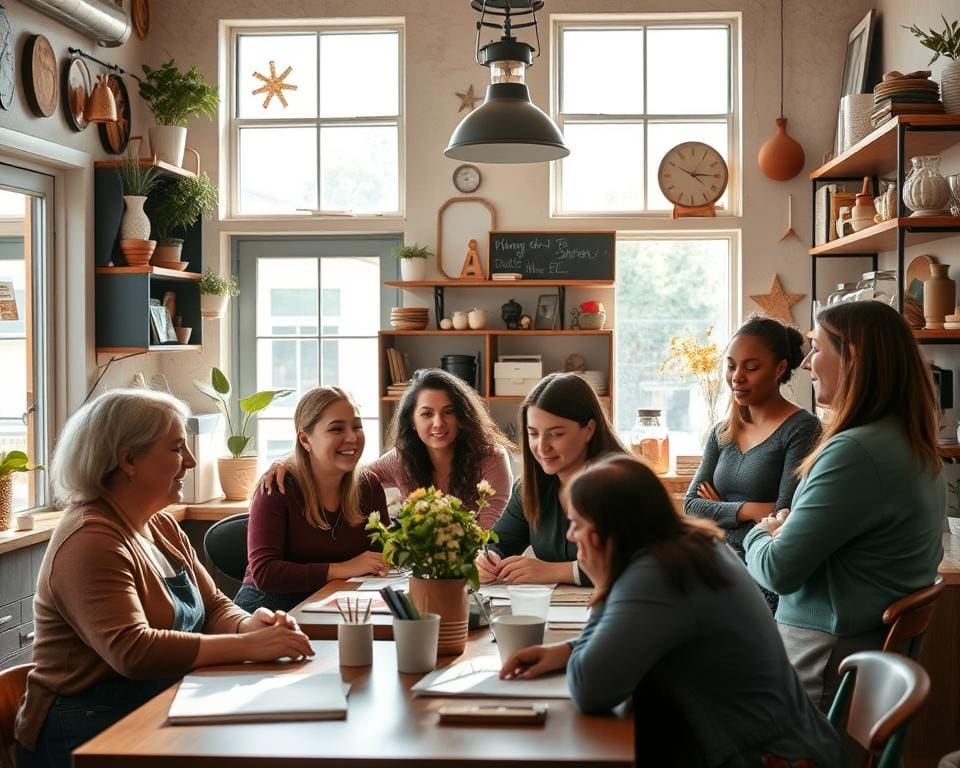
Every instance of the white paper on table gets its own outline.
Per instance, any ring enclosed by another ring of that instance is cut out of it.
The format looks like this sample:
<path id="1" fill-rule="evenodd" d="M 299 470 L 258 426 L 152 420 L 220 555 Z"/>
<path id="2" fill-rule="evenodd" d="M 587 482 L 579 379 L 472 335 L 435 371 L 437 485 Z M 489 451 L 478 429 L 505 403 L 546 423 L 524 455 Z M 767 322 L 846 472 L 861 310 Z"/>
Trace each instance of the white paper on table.
<path id="1" fill-rule="evenodd" d="M 357 606 L 362 615 L 366 610 L 367 605 L 370 601 L 372 614 L 390 614 L 389 608 L 379 593 L 362 592 L 354 591 L 338 591 L 322 600 L 310 602 L 302 606 L 302 611 L 307 612 L 332 613 L 340 613 L 337 602 L 341 600 L 345 610 L 348 603 Z"/>
<path id="2" fill-rule="evenodd" d="M 480 586 L 480 594 L 484 596 L 488 597 L 492 600 L 509 600 L 508 588 L 513 585 L 502 583 L 492 583 Z M 557 583 L 544 584 L 530 585 L 531 586 L 545 586 L 555 590 Z"/>
<path id="3" fill-rule="evenodd" d="M 357 591 L 361 592 L 366 591 L 378 591 L 384 587 L 389 586 L 395 590 L 409 591 L 409 579 L 406 577 L 352 577 L 349 582 L 358 583 Z"/>
<path id="4" fill-rule="evenodd" d="M 547 619 L 548 623 L 552 623 L 557 622 L 567 624 L 579 623 L 584 624 L 589 620 L 589 607 L 585 606 L 569 605 L 551 605 L 548 609 Z"/>
<path id="5" fill-rule="evenodd" d="M 559 673 L 528 680 L 511 679 L 502 681 L 499 677 L 501 665 L 499 655 L 478 657 L 433 671 L 425 676 L 412 687 L 415 696 L 456 697 L 537 698 L 570 698 L 565 673 Z"/>

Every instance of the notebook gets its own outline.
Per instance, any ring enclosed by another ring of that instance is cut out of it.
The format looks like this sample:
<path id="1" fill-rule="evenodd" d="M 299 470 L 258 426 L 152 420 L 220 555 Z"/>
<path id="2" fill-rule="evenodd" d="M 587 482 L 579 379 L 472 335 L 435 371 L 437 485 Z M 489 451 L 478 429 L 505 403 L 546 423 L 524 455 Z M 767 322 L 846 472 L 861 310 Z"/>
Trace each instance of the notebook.
<path id="1" fill-rule="evenodd" d="M 348 599 L 352 605 L 358 601 L 361 611 L 365 610 L 367 602 L 371 600 L 371 614 L 389 614 L 390 611 L 380 595 L 369 591 L 337 591 L 323 600 L 310 602 L 302 606 L 302 612 L 339 613 L 337 603 L 339 599 L 345 607 Z"/>
<path id="2" fill-rule="evenodd" d="M 481 656 L 433 671 L 425 676 L 411 688 L 414 696 L 526 698 L 570 698 L 565 673 L 552 674 L 528 680 L 515 679 L 505 680 L 498 679 L 501 666 L 499 656 Z"/>
<path id="3" fill-rule="evenodd" d="M 267 671 L 229 672 L 209 672 L 187 675 L 182 681 L 168 712 L 168 723 L 173 724 L 232 723 L 345 719 L 347 711 L 346 694 L 349 688 L 337 673 L 309 672 L 305 668 L 282 672 L 278 668 Z"/>

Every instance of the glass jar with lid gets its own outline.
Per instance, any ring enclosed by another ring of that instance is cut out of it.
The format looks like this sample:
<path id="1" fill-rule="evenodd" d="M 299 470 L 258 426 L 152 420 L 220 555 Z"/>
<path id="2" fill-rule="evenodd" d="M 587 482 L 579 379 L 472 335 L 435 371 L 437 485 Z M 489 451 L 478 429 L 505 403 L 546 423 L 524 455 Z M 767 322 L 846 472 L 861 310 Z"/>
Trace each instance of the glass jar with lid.
<path id="1" fill-rule="evenodd" d="M 869 272 L 863 274 L 863 279 L 858 286 L 861 291 L 860 299 L 880 301 L 897 309 L 897 275 L 895 271 L 889 270 L 878 270 Z"/>
<path id="2" fill-rule="evenodd" d="M 850 295 L 858 288 L 858 282 L 844 282 L 836 284 L 836 290 L 829 295 L 826 301 L 827 306 L 842 302 L 850 299 Z"/>
<path id="3" fill-rule="evenodd" d="M 631 450 L 636 457 L 645 461 L 656 474 L 666 474 L 669 470 L 670 457 L 669 444 L 669 434 L 666 428 L 661 422 L 661 409 L 638 409 L 636 421 L 631 431 Z"/>

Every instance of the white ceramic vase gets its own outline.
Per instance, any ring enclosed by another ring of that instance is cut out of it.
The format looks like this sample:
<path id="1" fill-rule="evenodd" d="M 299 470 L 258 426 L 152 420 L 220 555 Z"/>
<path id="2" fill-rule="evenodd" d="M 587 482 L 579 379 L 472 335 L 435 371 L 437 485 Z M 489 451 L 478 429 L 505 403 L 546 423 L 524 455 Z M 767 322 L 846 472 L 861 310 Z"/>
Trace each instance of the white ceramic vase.
<path id="1" fill-rule="evenodd" d="M 229 297 L 225 294 L 221 295 L 207 294 L 201 294 L 201 316 L 208 318 L 220 318 L 224 317 Z"/>
<path id="2" fill-rule="evenodd" d="M 941 74 L 941 97 L 947 114 L 960 114 L 960 61 L 949 61 L 945 64 Z"/>
<path id="3" fill-rule="evenodd" d="M 421 281 L 425 279 L 426 271 L 426 259 L 422 258 L 400 258 L 400 264 L 401 278 L 405 281 Z"/>
<path id="4" fill-rule="evenodd" d="M 182 167 L 187 131 L 186 127 L 161 125 L 150 127 L 148 133 L 151 152 L 157 159 L 178 167 Z"/>
<path id="5" fill-rule="evenodd" d="M 946 179 L 939 173 L 940 157 L 935 155 L 911 157 L 912 169 L 903 184 L 903 201 L 913 211 L 912 216 L 933 216 L 946 214 L 950 198 L 950 190 Z"/>
<path id="6" fill-rule="evenodd" d="M 151 225 L 143 207 L 147 199 L 145 196 L 124 195 L 123 198 L 125 207 L 120 226 L 120 238 L 126 240 L 149 240 Z"/>

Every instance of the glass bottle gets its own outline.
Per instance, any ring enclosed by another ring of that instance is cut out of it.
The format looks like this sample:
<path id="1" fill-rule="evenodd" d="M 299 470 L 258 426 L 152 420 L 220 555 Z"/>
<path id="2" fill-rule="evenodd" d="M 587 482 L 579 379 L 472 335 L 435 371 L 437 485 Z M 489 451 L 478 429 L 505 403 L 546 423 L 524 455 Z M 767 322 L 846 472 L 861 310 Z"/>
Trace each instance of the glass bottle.
<path id="1" fill-rule="evenodd" d="M 844 282 L 836 284 L 836 290 L 829 295 L 826 302 L 827 306 L 844 301 L 856 288 L 859 283 L 853 282 Z"/>
<path id="2" fill-rule="evenodd" d="M 897 280 L 895 271 L 887 270 L 879 270 L 865 273 L 860 285 L 864 288 L 862 299 L 880 301 L 897 308 Z"/>
<path id="3" fill-rule="evenodd" d="M 670 457 L 668 432 L 661 422 L 661 409 L 638 409 L 636 421 L 631 431 L 631 450 L 636 457 L 645 461 L 656 474 L 666 474 L 669 470 Z"/>

